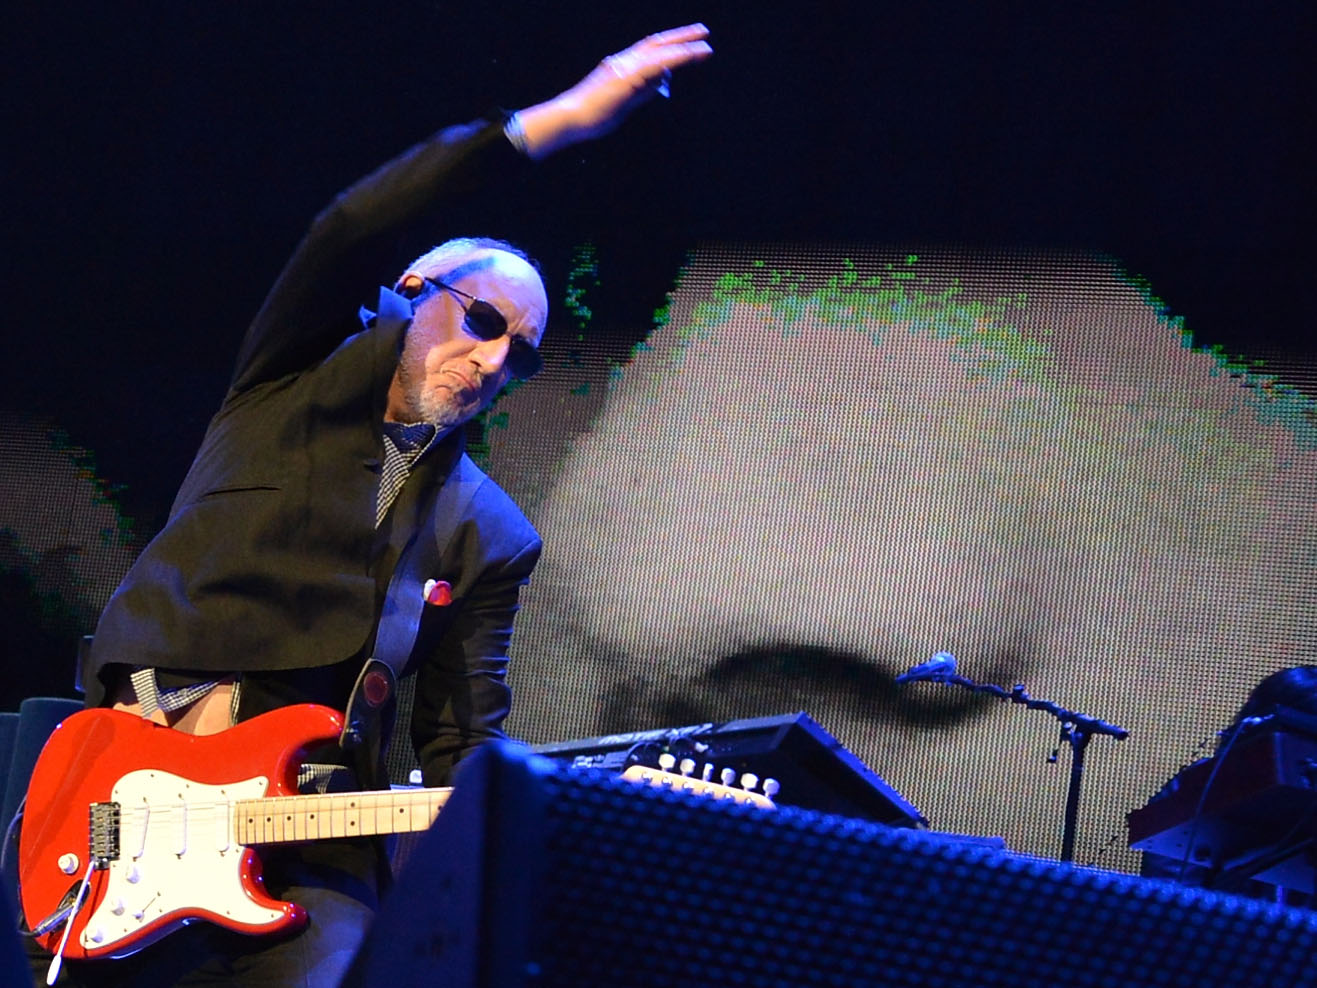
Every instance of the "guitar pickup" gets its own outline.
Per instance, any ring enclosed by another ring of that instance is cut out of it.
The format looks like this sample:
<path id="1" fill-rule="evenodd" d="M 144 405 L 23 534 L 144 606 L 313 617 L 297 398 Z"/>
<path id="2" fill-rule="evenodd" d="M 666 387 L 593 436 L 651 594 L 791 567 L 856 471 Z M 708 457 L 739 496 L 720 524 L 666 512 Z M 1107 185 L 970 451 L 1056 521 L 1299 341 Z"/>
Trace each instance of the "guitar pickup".
<path id="1" fill-rule="evenodd" d="M 120 804 L 116 802 L 90 803 L 89 812 L 89 853 L 96 870 L 104 870 L 120 856 L 120 823 L 121 819 Z"/>

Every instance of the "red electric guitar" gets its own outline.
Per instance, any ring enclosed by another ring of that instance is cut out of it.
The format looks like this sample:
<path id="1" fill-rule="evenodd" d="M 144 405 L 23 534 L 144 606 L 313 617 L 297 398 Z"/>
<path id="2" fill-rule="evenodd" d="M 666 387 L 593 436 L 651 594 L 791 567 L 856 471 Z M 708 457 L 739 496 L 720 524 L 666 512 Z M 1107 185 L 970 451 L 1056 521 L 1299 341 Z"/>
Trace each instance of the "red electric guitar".
<path id="1" fill-rule="evenodd" d="M 83 710 L 69 717 L 55 731 L 39 756 L 28 790 L 19 851 L 20 894 L 26 921 L 49 951 L 78 959 L 123 957 L 189 923 L 204 920 L 246 934 L 286 933 L 301 927 L 307 918 L 304 908 L 266 895 L 254 846 L 356 836 L 405 833 L 429 828 L 452 789 L 410 789 L 322 795 L 297 795 L 297 775 L 303 752 L 341 736 L 342 715 L 322 706 L 301 705 L 278 709 L 215 735 L 195 736 L 166 728 L 127 713 L 105 709 Z M 636 766 L 623 777 L 720 798 L 773 806 L 765 795 Z"/>

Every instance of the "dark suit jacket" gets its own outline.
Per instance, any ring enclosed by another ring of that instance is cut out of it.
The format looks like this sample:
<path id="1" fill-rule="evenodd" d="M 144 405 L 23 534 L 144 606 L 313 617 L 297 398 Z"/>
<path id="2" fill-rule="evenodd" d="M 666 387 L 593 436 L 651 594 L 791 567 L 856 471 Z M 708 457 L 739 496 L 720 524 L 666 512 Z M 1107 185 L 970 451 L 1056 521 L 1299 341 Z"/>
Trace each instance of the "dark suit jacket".
<path id="1" fill-rule="evenodd" d="M 383 455 L 382 423 L 385 399 L 410 316 L 407 300 L 381 289 L 378 315 L 362 331 L 356 313 L 362 269 L 379 278 L 378 257 L 409 222 L 474 171 L 487 175 L 516 157 L 496 123 L 447 130 L 360 181 L 320 214 L 276 283 L 244 339 L 231 387 L 208 430 L 163 530 L 144 550 L 101 615 L 84 675 L 90 704 L 100 702 L 117 663 L 221 674 L 237 672 L 257 684 L 263 675 L 299 686 L 272 689 L 254 707 L 243 700 L 243 717 L 280 702 L 306 699 L 341 707 L 362 658 L 372 653 L 378 617 L 409 606 L 427 577 L 451 582 L 455 601 L 447 607 L 425 606 L 416 636 L 387 635 L 388 662 L 418 670 L 414 731 L 428 781 L 439 781 L 463 751 L 496 734 L 510 702 L 504 675 L 517 594 L 538 558 L 540 540 L 520 511 L 462 452 L 460 433 L 438 442 L 418 461 L 384 525 L 375 529 L 375 504 Z M 393 598 L 385 591 L 401 558 Z M 325 668 L 323 677 L 283 674 Z"/>

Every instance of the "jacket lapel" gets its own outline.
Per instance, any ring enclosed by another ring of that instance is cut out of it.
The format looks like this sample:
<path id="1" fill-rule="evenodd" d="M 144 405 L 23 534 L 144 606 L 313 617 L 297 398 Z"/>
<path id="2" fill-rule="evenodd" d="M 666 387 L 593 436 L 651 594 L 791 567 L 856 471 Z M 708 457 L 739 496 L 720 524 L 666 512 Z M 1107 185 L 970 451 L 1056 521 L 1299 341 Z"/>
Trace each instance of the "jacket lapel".
<path id="1" fill-rule="evenodd" d="M 424 609 L 424 587 L 428 579 L 447 579 L 459 597 L 464 590 L 461 572 L 439 573 L 439 567 L 460 523 L 467 517 L 469 506 L 484 478 L 462 451 L 459 441 L 451 448 L 446 440 L 421 461 L 433 458 L 428 468 L 443 475 L 443 467 L 457 457 L 427 510 L 425 492 L 433 489 L 419 473 L 422 463 L 409 479 L 391 513 L 390 556 L 397 559 L 392 571 L 376 635 L 373 657 L 389 664 L 400 677 L 416 639 Z"/>

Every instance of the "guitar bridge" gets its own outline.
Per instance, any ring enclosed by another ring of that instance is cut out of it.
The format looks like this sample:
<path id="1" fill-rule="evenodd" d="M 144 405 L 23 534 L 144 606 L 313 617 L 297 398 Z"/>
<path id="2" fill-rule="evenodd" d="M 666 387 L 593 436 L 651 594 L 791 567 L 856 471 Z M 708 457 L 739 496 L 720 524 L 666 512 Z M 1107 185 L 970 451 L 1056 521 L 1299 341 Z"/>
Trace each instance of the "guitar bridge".
<path id="1" fill-rule="evenodd" d="M 96 870 L 106 870 L 112 861 L 118 860 L 120 853 L 120 804 L 116 802 L 90 803 L 89 812 L 89 854 Z"/>

